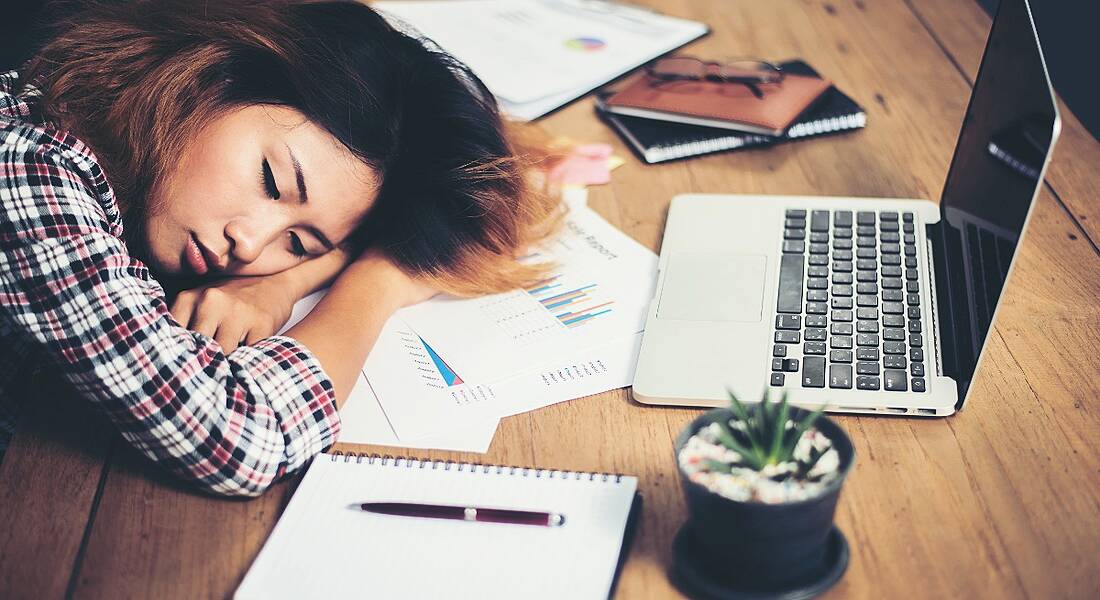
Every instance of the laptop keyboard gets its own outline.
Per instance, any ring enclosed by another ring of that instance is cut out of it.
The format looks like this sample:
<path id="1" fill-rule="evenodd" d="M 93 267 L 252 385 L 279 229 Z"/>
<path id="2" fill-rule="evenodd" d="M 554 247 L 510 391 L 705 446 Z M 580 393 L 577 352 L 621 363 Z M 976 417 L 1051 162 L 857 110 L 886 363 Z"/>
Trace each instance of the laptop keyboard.
<path id="1" fill-rule="evenodd" d="M 912 212 L 824 210 L 786 210 L 770 381 L 772 386 L 925 392 L 926 388 L 921 299 L 914 217 Z"/>

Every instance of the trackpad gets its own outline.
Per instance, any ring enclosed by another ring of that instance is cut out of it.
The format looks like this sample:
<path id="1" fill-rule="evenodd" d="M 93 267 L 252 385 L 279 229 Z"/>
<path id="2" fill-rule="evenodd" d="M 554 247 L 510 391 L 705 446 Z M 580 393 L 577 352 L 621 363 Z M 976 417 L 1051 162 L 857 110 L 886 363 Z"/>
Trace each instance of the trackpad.
<path id="1" fill-rule="evenodd" d="M 672 320 L 757 322 L 762 318 L 763 290 L 765 279 L 766 257 L 762 255 L 695 253 L 675 253 L 669 257 L 657 314 L 657 318 Z"/>

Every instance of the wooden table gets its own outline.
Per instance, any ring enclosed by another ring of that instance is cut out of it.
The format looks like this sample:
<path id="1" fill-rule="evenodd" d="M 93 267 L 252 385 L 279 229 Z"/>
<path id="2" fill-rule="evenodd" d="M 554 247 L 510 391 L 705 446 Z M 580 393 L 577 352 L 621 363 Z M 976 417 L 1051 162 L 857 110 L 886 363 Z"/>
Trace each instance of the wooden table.
<path id="1" fill-rule="evenodd" d="M 841 497 L 837 520 L 853 548 L 850 568 L 829 597 L 1099 597 L 1100 591 L 1100 459 L 1093 438 L 1100 429 L 1100 334 L 1100 213 L 1095 202 L 1100 193 L 1100 146 L 1063 107 L 1064 131 L 1040 198 L 970 403 L 963 412 L 945 420 L 838 417 L 857 445 L 858 464 Z M 661 166 L 643 166 L 593 115 L 591 99 L 580 101 L 542 121 L 551 134 L 611 143 L 628 160 L 609 184 L 590 191 L 590 206 L 644 244 L 657 250 L 669 199 L 682 191 L 938 198 L 991 20 L 973 2 L 956 0 L 663 0 L 650 3 L 668 13 L 708 22 L 714 33 L 689 49 L 704 56 L 804 57 L 866 107 L 870 125 L 862 132 L 749 152 L 732 153 Z M 297 479 L 279 484 L 258 500 L 239 501 L 199 496 L 170 481 L 119 441 L 81 406 L 44 389 L 0 468 L 0 597 L 187 598 L 228 596 L 237 586 L 293 491 Z M 505 419 L 487 456 L 415 451 L 416 456 L 637 474 L 646 499 L 643 517 L 617 593 L 622 599 L 677 597 L 667 578 L 672 536 L 686 516 L 671 452 L 673 437 L 698 411 L 640 406 L 621 390 Z M 372 452 L 404 452 L 400 449 L 344 448 Z"/>

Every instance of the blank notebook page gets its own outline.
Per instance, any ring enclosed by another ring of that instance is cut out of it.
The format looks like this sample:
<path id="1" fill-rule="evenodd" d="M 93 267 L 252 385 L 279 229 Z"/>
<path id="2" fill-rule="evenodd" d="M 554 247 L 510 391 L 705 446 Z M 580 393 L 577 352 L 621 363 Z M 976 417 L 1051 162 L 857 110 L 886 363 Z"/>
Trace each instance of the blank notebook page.
<path id="1" fill-rule="evenodd" d="M 236 594 L 237 599 L 305 598 L 607 598 L 611 588 L 637 483 L 636 478 L 402 459 L 321 455 L 316 458 Z M 358 503 L 389 501 L 555 512 L 565 515 L 565 524 L 559 527 L 520 525 L 382 515 L 358 510 Z"/>

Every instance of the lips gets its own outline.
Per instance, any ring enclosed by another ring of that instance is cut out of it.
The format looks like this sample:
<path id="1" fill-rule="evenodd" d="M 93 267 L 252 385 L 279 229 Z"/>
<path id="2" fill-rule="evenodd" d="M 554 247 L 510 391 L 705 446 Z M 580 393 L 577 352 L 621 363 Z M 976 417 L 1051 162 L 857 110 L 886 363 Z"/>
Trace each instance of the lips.
<path id="1" fill-rule="evenodd" d="M 189 237 L 185 254 L 186 260 L 191 269 L 198 275 L 203 275 L 207 273 L 210 267 L 208 261 L 204 255 L 203 249 L 198 243 L 193 235 Z"/>

